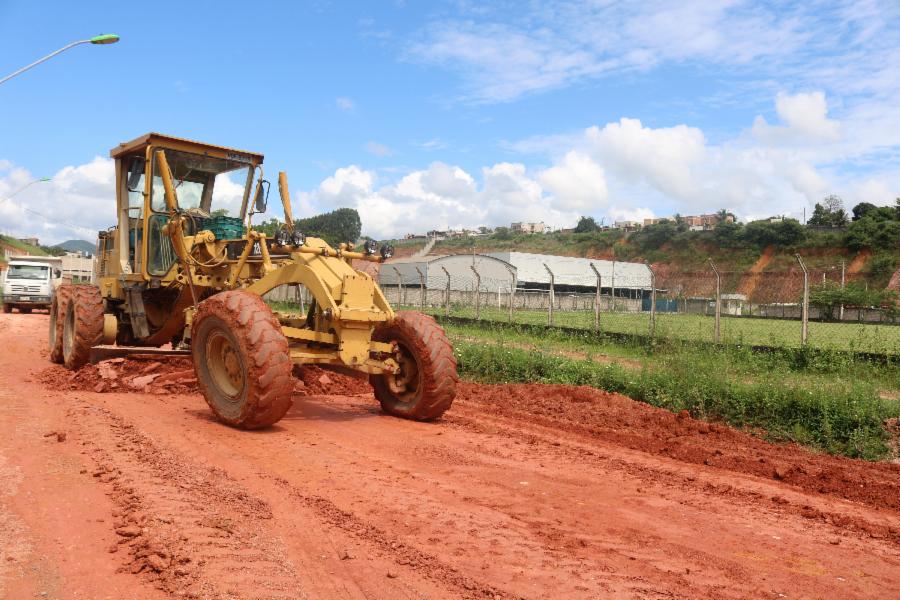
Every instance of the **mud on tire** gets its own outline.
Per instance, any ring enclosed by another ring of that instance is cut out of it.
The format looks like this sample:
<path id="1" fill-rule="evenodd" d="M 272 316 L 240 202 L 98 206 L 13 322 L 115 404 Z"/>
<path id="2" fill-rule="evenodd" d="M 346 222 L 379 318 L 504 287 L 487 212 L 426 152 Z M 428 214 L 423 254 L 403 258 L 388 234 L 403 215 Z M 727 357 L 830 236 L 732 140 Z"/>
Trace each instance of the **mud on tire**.
<path id="1" fill-rule="evenodd" d="M 73 285 L 67 286 L 64 318 L 62 329 L 62 347 L 63 363 L 67 369 L 76 370 L 88 362 L 91 347 L 101 344 L 103 329 L 103 302 L 99 287 L 92 285 Z"/>
<path id="2" fill-rule="evenodd" d="M 192 322 L 191 337 L 192 355 L 199 386 L 208 404 L 217 417 L 226 424 L 246 429 L 256 429 L 274 424 L 284 416 L 292 404 L 293 378 L 288 343 L 275 316 L 260 296 L 240 289 L 217 294 L 201 302 Z"/>
<path id="3" fill-rule="evenodd" d="M 373 337 L 376 341 L 385 342 L 397 341 L 402 357 L 400 375 L 371 375 L 370 380 L 376 397 L 386 413 L 400 417 L 423 421 L 436 419 L 449 409 L 456 394 L 456 384 L 458 380 L 457 364 L 452 347 L 444 331 L 432 317 L 415 311 L 397 312 L 396 318 L 390 325 L 377 329 Z"/>
<path id="4" fill-rule="evenodd" d="M 52 363 L 61 364 L 64 362 L 63 351 L 63 328 L 67 306 L 67 302 L 69 290 L 69 286 L 61 286 L 57 290 L 50 308 L 49 337 L 49 356 Z"/>

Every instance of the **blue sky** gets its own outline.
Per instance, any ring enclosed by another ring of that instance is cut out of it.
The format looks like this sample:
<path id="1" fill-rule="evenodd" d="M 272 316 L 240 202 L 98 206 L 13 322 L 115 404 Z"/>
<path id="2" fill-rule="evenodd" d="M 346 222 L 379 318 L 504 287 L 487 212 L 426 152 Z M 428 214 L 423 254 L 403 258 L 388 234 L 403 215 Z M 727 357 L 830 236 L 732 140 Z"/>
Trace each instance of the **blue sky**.
<path id="1" fill-rule="evenodd" d="M 900 193 L 897 147 L 900 133 L 900 35 L 896 2 L 751 3 L 739 2 L 395 2 L 158 2 L 153 5 L 116 2 L 32 2 L 0 0 L 0 75 L 4 75 L 73 40 L 113 31 L 123 38 L 117 45 L 77 47 L 0 86 L 0 199 L 36 177 L 53 176 L 0 203 L 0 231 L 21 235 L 35 234 L 48 241 L 86 236 L 113 220 L 112 168 L 106 156 L 113 145 L 152 130 L 263 152 L 269 176 L 287 169 L 299 212 L 309 214 L 348 205 L 359 209 L 367 233 L 382 237 L 446 227 L 507 225 L 512 220 L 544 220 L 555 226 L 570 226 L 583 214 L 609 221 L 730 209 L 744 219 L 780 214 L 799 216 L 824 194 L 839 193 L 850 207 L 860 200 L 887 205 Z"/>

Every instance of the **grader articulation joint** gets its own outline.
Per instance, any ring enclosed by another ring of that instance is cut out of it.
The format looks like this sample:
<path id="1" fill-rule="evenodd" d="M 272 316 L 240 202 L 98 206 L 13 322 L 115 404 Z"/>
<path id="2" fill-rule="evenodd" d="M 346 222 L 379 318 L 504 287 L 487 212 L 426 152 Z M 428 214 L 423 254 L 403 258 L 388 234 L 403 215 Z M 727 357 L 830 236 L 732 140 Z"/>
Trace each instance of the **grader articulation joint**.
<path id="1" fill-rule="evenodd" d="M 436 419 L 449 408 L 455 395 L 457 372 L 453 350 L 442 328 L 431 317 L 415 312 L 394 312 L 373 277 L 352 267 L 355 260 L 380 262 L 392 256 L 394 248 L 367 240 L 359 253 L 350 242 L 335 247 L 294 227 L 287 177 L 280 172 L 278 183 L 286 224 L 271 237 L 252 228 L 252 216 L 265 211 L 269 185 L 262 174 L 263 155 L 151 133 L 112 149 L 111 156 L 115 159 L 118 225 L 98 234 L 98 285 L 62 285 L 51 310 L 50 341 L 51 359 L 75 370 L 88 361 L 92 348 L 105 344 L 133 347 L 189 347 L 200 388 L 211 409 L 221 421 L 242 428 L 262 428 L 280 420 L 291 406 L 294 365 L 315 365 L 367 375 L 385 412 L 417 420 Z M 281 285 L 304 286 L 312 300 L 304 316 L 275 314 L 261 297 Z"/>

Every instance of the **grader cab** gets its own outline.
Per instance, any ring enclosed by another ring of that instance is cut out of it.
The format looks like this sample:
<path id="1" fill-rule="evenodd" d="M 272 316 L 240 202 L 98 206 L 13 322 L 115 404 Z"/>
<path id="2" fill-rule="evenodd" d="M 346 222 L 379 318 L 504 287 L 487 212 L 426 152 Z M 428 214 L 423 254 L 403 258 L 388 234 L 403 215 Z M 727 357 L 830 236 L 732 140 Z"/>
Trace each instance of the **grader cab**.
<path id="1" fill-rule="evenodd" d="M 269 426 L 283 417 L 291 405 L 294 365 L 314 364 L 367 376 L 385 413 L 420 420 L 436 419 L 451 406 L 458 376 L 452 348 L 442 328 L 431 317 L 415 312 L 394 312 L 372 276 L 353 268 L 353 260 L 381 262 L 392 255 L 393 248 L 369 242 L 358 252 L 350 240 L 335 247 L 294 227 L 287 178 L 280 172 L 278 183 L 286 224 L 271 238 L 252 228 L 252 217 L 265 211 L 269 184 L 263 177 L 263 155 L 151 133 L 113 148 L 110 156 L 115 159 L 118 225 L 99 233 L 97 285 L 62 285 L 51 308 L 50 359 L 76 370 L 89 360 L 92 348 L 113 344 L 130 348 L 171 346 L 190 350 L 200 389 L 213 412 L 226 424 L 249 429 Z M 312 299 L 305 315 L 277 314 L 263 301 L 263 295 L 281 285 L 304 286 Z"/>

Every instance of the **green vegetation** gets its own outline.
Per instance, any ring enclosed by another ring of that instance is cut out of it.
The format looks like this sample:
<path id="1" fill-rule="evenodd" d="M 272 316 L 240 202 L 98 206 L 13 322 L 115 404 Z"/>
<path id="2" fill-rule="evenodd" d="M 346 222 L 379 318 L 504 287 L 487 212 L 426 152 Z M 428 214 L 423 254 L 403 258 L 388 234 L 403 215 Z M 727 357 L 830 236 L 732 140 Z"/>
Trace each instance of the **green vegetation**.
<path id="1" fill-rule="evenodd" d="M 341 208 L 331 212 L 303 219 L 294 219 L 294 226 L 308 236 L 319 237 L 334 246 L 344 242 L 354 242 L 359 239 L 361 228 L 361 221 L 358 213 L 355 209 L 347 208 Z M 264 232 L 268 236 L 272 236 L 284 224 L 277 219 L 273 218 L 254 227 L 259 231 Z"/>
<path id="2" fill-rule="evenodd" d="M 793 441 L 832 453 L 873 460 L 887 457 L 888 451 L 883 423 L 886 418 L 900 416 L 900 401 L 882 399 L 878 394 L 900 388 L 897 364 L 878 364 L 854 359 L 845 354 L 804 350 L 763 353 L 739 347 L 709 349 L 675 343 L 655 346 L 640 344 L 617 344 L 585 334 L 581 336 L 556 332 L 538 335 L 512 326 L 496 324 L 463 325 L 444 323 L 454 343 L 462 376 L 491 383 L 537 382 L 593 386 L 674 411 L 687 410 L 695 417 L 722 421 L 754 431 L 762 428 L 770 440 Z"/>
<path id="3" fill-rule="evenodd" d="M 808 344 L 813 348 L 846 351 L 883 353 L 900 355 L 900 326 L 888 324 L 867 324 L 847 322 L 836 323 L 811 321 L 809 325 Z M 775 348 L 799 348 L 801 321 L 769 318 L 740 318 L 723 316 L 721 320 L 721 340 L 724 344 L 740 346 L 765 346 Z M 696 342 L 712 342 L 714 338 L 714 317 L 696 314 L 657 313 L 655 339 L 660 340 Z M 648 313 L 601 313 L 601 332 L 646 337 L 650 334 L 650 322 Z M 594 311 L 556 311 L 554 315 L 554 326 L 592 330 L 594 322 Z M 514 324 L 547 325 L 548 319 L 546 310 L 515 310 Z M 481 308 L 481 318 L 486 321 L 506 322 L 508 318 L 507 310 L 494 307 Z M 470 307 L 452 306 L 453 316 L 475 318 L 474 309 Z M 441 316 L 444 310 L 432 307 L 429 312 Z"/>
<path id="4" fill-rule="evenodd" d="M 820 309 L 824 320 L 833 321 L 837 319 L 840 305 L 846 308 L 857 307 L 880 307 L 884 312 L 886 317 L 892 320 L 896 320 L 898 316 L 898 307 L 897 294 L 890 290 L 869 290 L 855 283 L 848 284 L 843 288 L 836 282 L 827 281 L 812 287 L 809 298 L 810 305 Z"/>
<path id="5" fill-rule="evenodd" d="M 16 248 L 25 252 L 30 255 L 37 256 L 44 256 L 48 253 L 38 247 L 30 245 L 10 236 L 0 235 L 0 242 L 6 245 Z M 0 257 L 5 257 L 5 253 L 1 247 L 0 250 Z"/>

